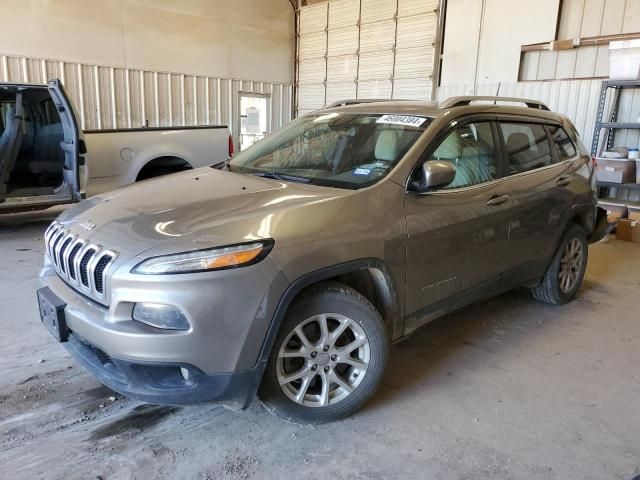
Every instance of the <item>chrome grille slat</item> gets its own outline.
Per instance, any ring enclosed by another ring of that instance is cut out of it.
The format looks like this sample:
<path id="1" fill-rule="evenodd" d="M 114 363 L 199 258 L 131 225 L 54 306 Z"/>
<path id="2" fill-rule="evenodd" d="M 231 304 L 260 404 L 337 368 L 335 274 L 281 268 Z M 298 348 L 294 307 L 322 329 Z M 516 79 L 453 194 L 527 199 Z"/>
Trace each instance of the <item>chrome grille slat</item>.
<path id="1" fill-rule="evenodd" d="M 65 261 L 65 252 L 67 251 L 69 246 L 73 240 L 74 235 L 70 234 L 67 234 L 60 243 L 59 251 L 58 256 L 58 260 L 61 270 L 66 274 L 67 268 Z"/>
<path id="2" fill-rule="evenodd" d="M 101 245 L 87 242 L 58 222 L 55 222 L 46 229 L 44 237 L 45 243 L 45 249 L 53 267 L 59 277 L 81 292 L 95 298 L 105 304 L 107 288 L 107 272 L 117 257 L 117 252 L 104 249 Z"/>
<path id="3" fill-rule="evenodd" d="M 52 259 L 55 265 L 59 267 L 59 249 L 61 245 L 61 241 L 64 237 L 66 233 L 62 228 L 55 236 L 53 240 L 52 247 Z"/>
<path id="4" fill-rule="evenodd" d="M 67 267 L 67 272 L 72 282 L 76 283 L 76 275 L 77 271 L 75 268 L 75 264 L 74 262 L 75 258 L 84 245 L 83 241 L 79 240 L 74 243 L 73 246 L 69 249 L 69 253 L 66 259 Z"/>
<path id="5" fill-rule="evenodd" d="M 80 259 L 79 266 L 79 272 L 80 284 L 86 288 L 90 288 L 90 282 L 88 272 L 88 266 L 94 256 L 95 256 L 96 252 L 95 248 L 91 244 L 83 253 Z"/>

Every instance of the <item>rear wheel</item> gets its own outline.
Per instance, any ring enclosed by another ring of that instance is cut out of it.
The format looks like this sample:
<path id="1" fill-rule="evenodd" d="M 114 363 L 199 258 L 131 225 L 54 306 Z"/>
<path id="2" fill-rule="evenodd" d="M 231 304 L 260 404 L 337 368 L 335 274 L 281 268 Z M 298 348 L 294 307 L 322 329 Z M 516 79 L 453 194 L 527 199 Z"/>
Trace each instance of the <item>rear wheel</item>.
<path id="1" fill-rule="evenodd" d="M 339 419 L 354 413 L 372 396 L 380 382 L 387 358 L 388 344 L 382 319 L 371 303 L 355 290 L 340 284 L 331 284 L 314 288 L 296 300 L 287 313 L 270 358 L 260 394 L 267 409 L 288 421 L 299 423 L 324 423 Z"/>
<path id="2" fill-rule="evenodd" d="M 586 236 L 583 229 L 577 225 L 571 225 L 565 233 L 541 283 L 532 289 L 533 297 L 545 303 L 557 305 L 567 303 L 573 299 L 581 286 L 585 273 L 588 257 L 588 248 Z"/>

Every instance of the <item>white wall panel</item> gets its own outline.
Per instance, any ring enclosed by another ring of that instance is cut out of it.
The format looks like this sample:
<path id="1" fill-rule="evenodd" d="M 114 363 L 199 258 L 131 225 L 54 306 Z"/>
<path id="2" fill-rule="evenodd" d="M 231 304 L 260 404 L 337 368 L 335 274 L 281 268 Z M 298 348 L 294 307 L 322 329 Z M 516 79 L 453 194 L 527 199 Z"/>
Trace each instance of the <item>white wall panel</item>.
<path id="1" fill-rule="evenodd" d="M 360 52 L 365 53 L 379 51 L 390 51 L 393 49 L 395 42 L 395 21 L 391 20 L 367 24 L 363 24 L 361 28 L 360 37 Z"/>
<path id="2" fill-rule="evenodd" d="M 358 25 L 360 10 L 359 2 L 355 2 L 351 0 L 338 0 L 336 1 L 332 1 L 329 6 L 329 25 L 333 28 L 354 27 Z"/>
<path id="3" fill-rule="evenodd" d="M 332 83 L 355 82 L 357 76 L 358 58 L 356 55 L 347 55 L 349 56 L 329 57 L 327 60 L 327 72 L 328 84 Z"/>
<path id="4" fill-rule="evenodd" d="M 76 108 L 83 130 L 118 128 L 166 126 L 182 126 L 216 124 L 226 124 L 236 136 L 239 119 L 237 115 L 238 93 L 242 91 L 271 94 L 271 116 L 268 124 L 273 128 L 278 128 L 291 120 L 292 96 L 292 85 L 255 81 L 243 81 L 177 73 L 159 72 L 46 60 L 22 57 L 0 56 L 0 81 L 16 83 L 44 83 L 51 78 L 60 78 Z"/>
<path id="5" fill-rule="evenodd" d="M 571 80 L 539 81 L 485 84 L 478 86 L 477 95 L 495 95 L 499 87 L 499 96 L 511 97 L 530 98 L 545 102 L 551 110 L 565 115 L 572 120 L 581 136 L 583 144 L 590 151 L 600 88 L 603 81 L 593 79 L 591 80 Z M 475 89 L 472 83 L 465 85 L 440 86 L 437 91 L 437 97 L 440 101 L 453 96 L 467 95 Z M 626 100 L 620 104 L 629 105 L 628 110 L 620 113 L 620 118 L 633 118 L 633 103 Z M 640 110 L 640 94 L 638 94 L 638 102 L 637 106 Z M 620 137 L 619 142 L 624 142 L 628 139 Z"/>
<path id="6" fill-rule="evenodd" d="M 293 74 L 294 34 L 294 11 L 288 0 L 61 0 L 2 0 L 2 8 L 7 20 L 3 23 L 0 54 L 31 58 L 63 59 L 75 63 L 104 65 L 150 71 L 175 71 L 222 78 L 257 78 L 275 82 L 291 83 Z"/>
<path id="7" fill-rule="evenodd" d="M 361 0 L 361 22 L 365 24 L 393 19 L 396 14 L 397 2 L 393 0 Z"/>
<path id="8" fill-rule="evenodd" d="M 358 84 L 358 96 L 363 99 L 372 98 L 391 98 L 392 90 L 392 84 L 391 80 L 371 80 L 367 81 L 360 81 Z"/>
<path id="9" fill-rule="evenodd" d="M 356 54 L 358 50 L 358 46 L 359 32 L 358 27 L 345 27 L 347 28 L 329 29 L 328 34 L 328 40 L 327 55 L 332 56 L 352 54 Z"/>
<path id="10" fill-rule="evenodd" d="M 306 60 L 312 58 L 321 58 L 325 56 L 327 51 L 326 32 L 319 32 L 305 33 L 300 35 L 299 46 L 299 54 L 301 60 Z"/>
<path id="11" fill-rule="evenodd" d="M 398 0 L 398 17 L 405 17 L 426 13 L 436 14 L 436 10 L 438 9 L 438 0 Z"/>
<path id="12" fill-rule="evenodd" d="M 423 78 L 430 79 L 433 68 L 433 48 L 428 49 L 419 47 L 417 48 L 398 49 L 396 54 L 395 75 L 395 79 L 418 78 Z"/>
<path id="13" fill-rule="evenodd" d="M 328 5 L 325 3 L 320 3 L 320 4 L 308 6 L 300 10 L 300 31 L 301 35 L 310 34 L 316 32 L 324 32 L 327 26 Z"/>
<path id="14" fill-rule="evenodd" d="M 326 74 L 326 58 L 318 58 L 316 59 L 310 59 L 299 62 L 299 80 L 300 84 L 319 83 L 324 82 Z"/>
<path id="15" fill-rule="evenodd" d="M 360 55 L 359 73 L 358 78 L 360 82 L 373 79 L 390 80 L 393 74 L 394 56 L 393 51 L 389 50 L 389 51 L 374 52 Z"/>
<path id="16" fill-rule="evenodd" d="M 393 87 L 393 98 L 400 99 L 431 100 L 432 84 L 428 78 L 410 78 L 408 79 L 395 79 Z"/>
<path id="17" fill-rule="evenodd" d="M 326 104 L 325 99 L 325 84 L 300 84 L 298 87 L 298 103 L 299 113 L 305 112 L 318 109 L 322 107 Z"/>
<path id="18" fill-rule="evenodd" d="M 640 0 L 563 0 L 558 33 L 558 40 L 564 40 L 585 37 L 623 33 L 640 33 Z M 572 50 L 551 51 L 547 50 L 541 51 L 523 52 L 519 80 L 573 79 L 600 77 L 607 77 L 609 73 L 608 56 L 608 45 L 580 47 Z M 550 35 L 541 42 L 554 40 L 554 36 Z"/>
<path id="19" fill-rule="evenodd" d="M 352 81 L 353 82 L 335 83 L 329 83 L 328 82 L 326 96 L 327 94 L 326 103 L 329 104 L 335 101 L 352 98 L 356 98 L 356 83 Z"/>
<path id="20" fill-rule="evenodd" d="M 431 98 L 431 80 L 434 58 L 434 44 L 438 25 L 437 8 L 439 0 L 340 0 L 302 8 L 301 13 L 312 7 L 311 15 L 305 13 L 301 18 L 299 62 L 299 111 L 308 111 L 318 108 L 323 87 L 325 103 L 347 98 Z M 325 5 L 328 21 L 324 31 L 321 16 Z M 322 42 L 324 37 L 328 46 L 324 56 Z M 326 79 L 321 66 L 326 58 Z M 305 25 L 312 25 L 312 31 L 305 30 Z"/>

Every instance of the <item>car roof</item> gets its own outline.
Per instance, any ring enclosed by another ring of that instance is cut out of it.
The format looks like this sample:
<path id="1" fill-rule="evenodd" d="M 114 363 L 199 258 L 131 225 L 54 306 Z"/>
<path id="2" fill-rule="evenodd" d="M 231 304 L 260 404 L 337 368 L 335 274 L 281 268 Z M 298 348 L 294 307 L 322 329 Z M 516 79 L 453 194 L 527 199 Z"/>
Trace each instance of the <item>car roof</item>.
<path id="1" fill-rule="evenodd" d="M 506 97 L 464 96 L 466 97 L 453 97 L 442 102 L 415 100 L 374 100 L 368 99 L 361 102 L 357 100 L 344 100 L 336 102 L 320 110 L 324 112 L 347 112 L 358 113 L 419 115 L 434 118 L 449 112 L 455 116 L 466 114 L 478 114 L 507 115 L 536 117 L 562 123 L 564 118 L 562 115 L 549 111 L 543 103 L 534 100 Z M 495 102 L 517 102 L 530 105 L 528 106 L 520 106 L 499 104 Z"/>

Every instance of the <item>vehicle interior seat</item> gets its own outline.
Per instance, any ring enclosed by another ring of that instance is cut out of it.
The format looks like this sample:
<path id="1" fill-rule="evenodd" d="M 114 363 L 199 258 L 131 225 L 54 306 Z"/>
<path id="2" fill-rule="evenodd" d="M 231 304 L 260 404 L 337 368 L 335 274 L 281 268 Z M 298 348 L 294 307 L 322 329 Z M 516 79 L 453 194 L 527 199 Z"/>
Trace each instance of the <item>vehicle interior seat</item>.
<path id="1" fill-rule="evenodd" d="M 63 132 L 62 123 L 54 123 L 48 125 L 42 126 L 37 133 L 34 148 L 34 160 L 29 163 L 29 171 L 35 175 L 55 175 L 59 177 L 61 175 L 64 165 L 65 156 L 60 144 L 63 139 Z"/>
<path id="2" fill-rule="evenodd" d="M 375 146 L 374 155 L 377 161 L 395 162 L 398 160 L 401 149 L 400 148 L 400 136 L 396 130 L 387 129 L 380 132 Z"/>
<path id="3" fill-rule="evenodd" d="M 19 92 L 16 97 L 16 101 L 15 106 L 8 107 L 5 118 L 5 128 L 3 133 L 0 137 L 0 193 L 7 193 L 7 183 L 12 171 L 20 149 L 22 136 L 22 96 Z"/>
<path id="4" fill-rule="evenodd" d="M 529 170 L 532 163 L 535 163 L 537 160 L 535 152 L 531 148 L 529 137 L 527 134 L 520 132 L 513 132 L 508 137 L 506 147 L 509 157 L 509 163 L 510 173 L 517 173 Z"/>

